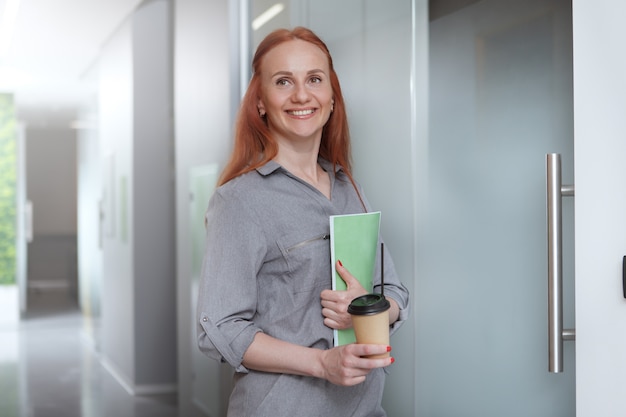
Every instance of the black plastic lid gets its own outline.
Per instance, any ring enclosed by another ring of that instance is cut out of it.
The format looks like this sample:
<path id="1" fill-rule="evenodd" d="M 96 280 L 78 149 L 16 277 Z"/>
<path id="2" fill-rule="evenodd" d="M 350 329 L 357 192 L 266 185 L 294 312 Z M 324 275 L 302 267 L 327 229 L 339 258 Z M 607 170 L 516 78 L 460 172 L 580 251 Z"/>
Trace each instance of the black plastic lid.
<path id="1" fill-rule="evenodd" d="M 391 307 L 389 302 L 382 294 L 368 294 L 355 298 L 348 307 L 348 313 L 355 315 L 373 315 L 387 310 Z"/>

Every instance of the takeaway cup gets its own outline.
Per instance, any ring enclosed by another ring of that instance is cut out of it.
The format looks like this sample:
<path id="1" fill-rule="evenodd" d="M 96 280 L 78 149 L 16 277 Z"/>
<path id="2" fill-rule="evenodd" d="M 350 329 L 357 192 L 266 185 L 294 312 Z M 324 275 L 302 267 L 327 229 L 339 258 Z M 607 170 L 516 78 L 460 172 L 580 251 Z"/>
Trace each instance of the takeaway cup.
<path id="1" fill-rule="evenodd" d="M 357 343 L 362 344 L 372 344 L 389 345 L 389 313 L 390 303 L 382 294 L 367 294 L 356 298 L 352 301 L 348 307 L 348 311 L 351 315 Z M 369 358 L 385 358 L 390 356 L 388 352 L 380 355 L 370 355 Z"/>

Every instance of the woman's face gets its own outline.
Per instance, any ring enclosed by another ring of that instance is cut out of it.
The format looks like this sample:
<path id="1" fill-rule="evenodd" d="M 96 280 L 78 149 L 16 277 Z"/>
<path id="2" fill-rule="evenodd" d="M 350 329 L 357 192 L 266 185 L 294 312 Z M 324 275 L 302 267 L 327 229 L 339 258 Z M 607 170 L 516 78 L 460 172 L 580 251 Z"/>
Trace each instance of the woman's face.
<path id="1" fill-rule="evenodd" d="M 313 44 L 300 40 L 293 40 L 282 43 L 267 53 L 261 63 L 261 92 L 258 104 L 259 110 L 266 114 L 268 126 L 279 145 L 289 142 L 293 143 L 309 140 L 319 140 L 324 126 L 332 113 L 333 95 L 330 79 L 329 63 L 323 51 Z"/>

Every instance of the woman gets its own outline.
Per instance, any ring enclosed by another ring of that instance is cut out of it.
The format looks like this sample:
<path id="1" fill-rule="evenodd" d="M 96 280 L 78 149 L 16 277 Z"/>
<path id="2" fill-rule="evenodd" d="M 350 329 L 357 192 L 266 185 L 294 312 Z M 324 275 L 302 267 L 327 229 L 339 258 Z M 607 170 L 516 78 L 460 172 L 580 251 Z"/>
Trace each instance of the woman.
<path id="1" fill-rule="evenodd" d="M 338 80 L 327 46 L 307 28 L 274 31 L 260 44 L 253 60 L 254 73 L 241 107 L 236 129 L 234 150 L 210 202 L 207 214 L 207 247 L 198 304 L 198 339 L 200 349 L 210 357 L 227 362 L 235 368 L 234 386 L 229 403 L 228 416 L 386 416 L 381 404 L 384 382 L 384 368 L 394 362 L 393 358 L 369 359 L 362 356 L 391 351 L 390 346 L 355 344 L 333 347 L 333 330 L 352 327 L 347 307 L 352 299 L 367 292 L 339 261 L 335 267 L 348 286 L 346 291 L 331 291 L 330 249 L 328 239 L 330 215 L 366 212 L 369 205 L 351 175 L 349 134 L 345 108 Z M 385 294 L 390 302 L 390 328 L 393 332 L 407 316 L 408 292 L 398 279 L 390 256 L 385 253 Z M 380 275 L 373 281 L 380 284 Z"/>

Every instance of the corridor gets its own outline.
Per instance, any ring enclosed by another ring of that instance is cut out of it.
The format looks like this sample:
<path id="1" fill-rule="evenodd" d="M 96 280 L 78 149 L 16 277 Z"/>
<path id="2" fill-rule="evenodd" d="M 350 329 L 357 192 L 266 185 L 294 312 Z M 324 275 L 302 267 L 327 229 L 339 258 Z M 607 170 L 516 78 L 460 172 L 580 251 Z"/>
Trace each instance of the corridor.
<path id="1" fill-rule="evenodd" d="M 66 290 L 49 290 L 29 293 L 29 308 L 27 316 L 20 321 L 14 320 L 0 320 L 0 417 L 7 417 L 178 417 L 176 395 L 142 397 L 129 395 L 124 389 L 101 364 L 91 336 L 95 327 L 81 315 L 75 302 Z M 0 305 L 3 312 L 11 310 L 8 301 L 12 298 L 0 295 Z"/>

